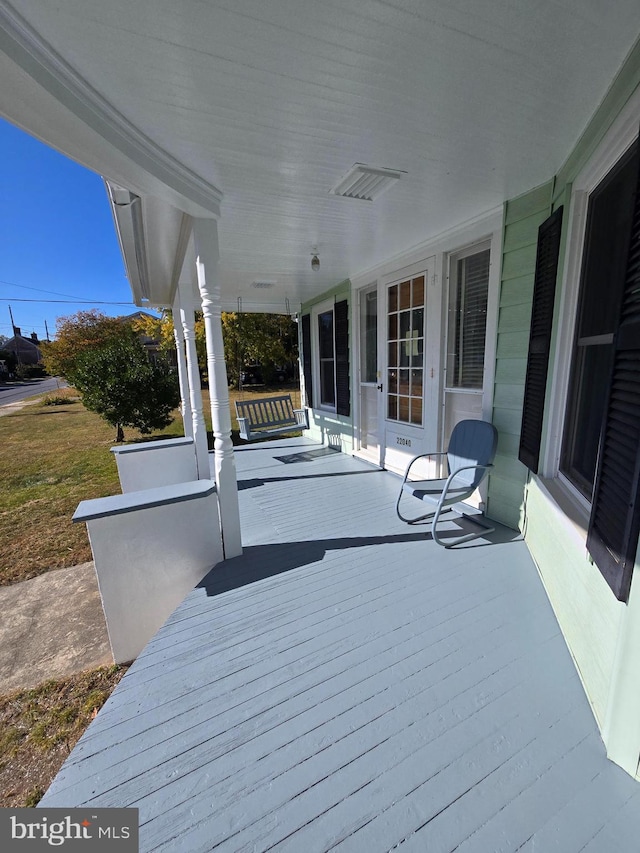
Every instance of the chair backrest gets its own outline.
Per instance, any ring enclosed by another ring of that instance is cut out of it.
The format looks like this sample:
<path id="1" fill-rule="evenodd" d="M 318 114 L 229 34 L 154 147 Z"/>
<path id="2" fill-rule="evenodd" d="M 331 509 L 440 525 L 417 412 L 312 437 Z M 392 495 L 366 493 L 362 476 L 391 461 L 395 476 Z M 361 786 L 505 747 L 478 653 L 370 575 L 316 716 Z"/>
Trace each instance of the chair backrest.
<path id="1" fill-rule="evenodd" d="M 498 434 L 493 424 L 479 420 L 464 420 L 457 423 L 452 432 L 447 453 L 449 473 L 465 465 L 488 465 L 492 463 L 496 453 Z M 459 481 L 473 487 L 475 489 L 486 475 L 486 470 L 479 470 L 469 469 L 459 474 Z"/>

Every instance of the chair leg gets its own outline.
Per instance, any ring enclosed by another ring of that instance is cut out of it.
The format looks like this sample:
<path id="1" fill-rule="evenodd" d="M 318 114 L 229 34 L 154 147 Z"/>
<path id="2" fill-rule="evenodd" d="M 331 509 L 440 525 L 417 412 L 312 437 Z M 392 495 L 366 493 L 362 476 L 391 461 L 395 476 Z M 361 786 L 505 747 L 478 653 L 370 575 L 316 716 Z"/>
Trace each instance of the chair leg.
<path id="1" fill-rule="evenodd" d="M 432 510 L 423 515 L 417 516 L 419 517 L 410 518 L 403 516 L 400 511 L 400 503 L 402 498 L 403 492 L 401 491 L 396 504 L 396 512 L 399 519 L 408 524 L 415 524 L 431 517 L 436 511 L 439 514 L 446 511 L 450 511 L 452 507 L 441 508 L 438 512 L 438 509 Z"/>
<path id="2" fill-rule="evenodd" d="M 439 517 L 439 513 L 437 511 L 432 524 L 432 536 L 436 543 L 447 549 L 454 547 L 460 544 L 468 542 L 488 534 L 495 532 L 495 527 L 490 526 L 488 523 L 476 516 L 472 516 L 463 512 L 462 517 L 481 527 L 481 531 L 474 533 L 467 534 L 454 540 L 446 542 L 440 539 L 437 534 L 436 527 L 437 521 Z"/>

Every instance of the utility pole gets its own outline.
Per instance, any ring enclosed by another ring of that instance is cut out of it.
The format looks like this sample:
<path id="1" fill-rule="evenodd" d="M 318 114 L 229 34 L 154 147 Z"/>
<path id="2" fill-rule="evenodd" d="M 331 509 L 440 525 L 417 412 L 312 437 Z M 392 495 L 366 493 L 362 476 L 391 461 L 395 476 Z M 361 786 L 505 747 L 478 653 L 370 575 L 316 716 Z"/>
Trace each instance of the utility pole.
<path id="1" fill-rule="evenodd" d="M 20 355 L 18 341 L 18 329 L 15 325 L 11 307 L 9 304 L 9 310 L 12 327 L 14 338 L 14 344 L 16 359 L 17 364 L 20 364 Z"/>

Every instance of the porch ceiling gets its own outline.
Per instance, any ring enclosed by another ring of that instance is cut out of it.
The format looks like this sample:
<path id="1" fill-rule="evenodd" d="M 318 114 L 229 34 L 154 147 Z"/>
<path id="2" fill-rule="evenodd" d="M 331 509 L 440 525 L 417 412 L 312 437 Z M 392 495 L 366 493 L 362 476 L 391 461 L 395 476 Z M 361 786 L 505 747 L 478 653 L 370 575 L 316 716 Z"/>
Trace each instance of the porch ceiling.
<path id="1" fill-rule="evenodd" d="M 285 298 L 294 306 L 344 279 L 369 268 L 548 179 L 563 163 L 638 35 L 637 0 L 569 0 L 520 3 L 413 0 L 225 0 L 202 3 L 198 0 L 59 0 L 55 3 L 0 0 L 0 71 L 7 82 L 0 96 L 0 111 L 11 120 L 116 182 L 190 213 L 216 213 L 222 192 L 220 232 L 222 289 L 228 308 L 241 296 L 247 310 L 284 310 Z M 407 173 L 375 203 L 346 199 L 328 193 L 355 163 L 401 170 Z M 167 235 L 150 233 L 150 253 L 167 243 Z M 318 247 L 320 272 L 310 271 L 312 247 Z M 255 281 L 272 283 L 272 287 L 252 287 Z"/>

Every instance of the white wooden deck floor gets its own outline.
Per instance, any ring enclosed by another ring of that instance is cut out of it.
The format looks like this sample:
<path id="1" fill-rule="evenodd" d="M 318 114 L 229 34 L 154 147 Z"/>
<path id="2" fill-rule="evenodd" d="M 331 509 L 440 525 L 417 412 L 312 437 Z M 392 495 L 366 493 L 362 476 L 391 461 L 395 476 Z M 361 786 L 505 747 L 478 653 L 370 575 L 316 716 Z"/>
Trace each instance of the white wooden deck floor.
<path id="1" fill-rule="evenodd" d="M 401 525 L 394 514 L 398 478 L 343 455 L 317 453 L 317 446 L 296 439 L 242 448 L 237 454 L 246 549 L 244 555 L 216 569 L 181 605 L 135 663 L 71 755 L 40 805 L 47 806 L 135 806 L 140 809 L 141 851 L 362 851 L 523 851 L 604 853 L 637 850 L 640 843 L 640 786 L 607 759 L 592 715 L 528 551 L 512 531 L 503 530 L 453 551 L 441 550 L 423 531 Z M 276 458 L 316 450 L 287 464 Z"/>

